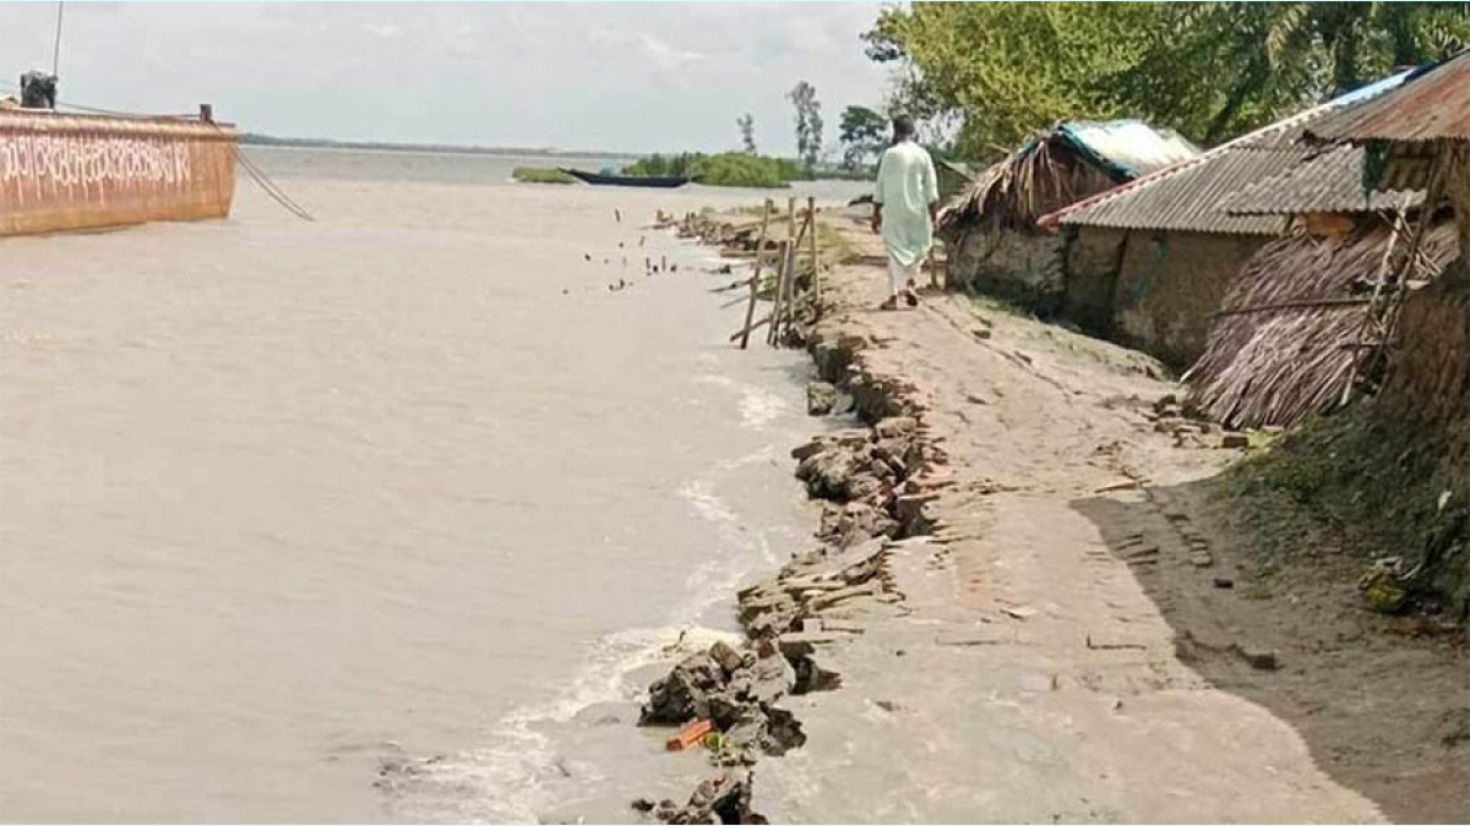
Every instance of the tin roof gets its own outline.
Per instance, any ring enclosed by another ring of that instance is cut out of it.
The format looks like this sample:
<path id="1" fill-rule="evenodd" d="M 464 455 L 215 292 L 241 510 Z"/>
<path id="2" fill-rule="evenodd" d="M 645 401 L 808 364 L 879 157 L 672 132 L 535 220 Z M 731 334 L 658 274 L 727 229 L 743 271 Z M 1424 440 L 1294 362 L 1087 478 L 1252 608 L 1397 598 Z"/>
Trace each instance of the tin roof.
<path id="1" fill-rule="evenodd" d="M 1335 113 L 1312 124 L 1307 131 L 1310 138 L 1321 141 L 1370 141 L 1423 142 L 1437 140 L 1455 140 L 1470 141 L 1470 49 L 1438 64 L 1415 71 L 1397 88 L 1370 101 Z"/>
<path id="2" fill-rule="evenodd" d="M 1037 222 L 1043 226 L 1071 225 L 1137 229 L 1154 229 L 1249 235 L 1275 235 L 1284 230 L 1286 219 L 1281 215 L 1232 214 L 1223 207 L 1224 198 L 1251 185 L 1284 174 L 1314 154 L 1297 144 L 1310 123 L 1330 113 L 1397 88 L 1411 72 L 1402 72 L 1257 130 L 1209 151 L 1047 215 Z"/>
<path id="3" fill-rule="evenodd" d="M 1159 170 L 1199 154 L 1199 148 L 1173 130 L 1156 128 L 1138 120 L 1126 119 L 1102 122 L 1086 121 L 1063 121 L 1054 129 L 1084 154 L 1088 155 L 1102 166 L 1126 178 L 1133 178 Z"/>
<path id="4" fill-rule="evenodd" d="M 1230 215 L 1283 215 L 1316 212 L 1365 212 L 1417 207 L 1423 200 L 1423 191 L 1411 190 L 1376 191 L 1365 195 L 1361 181 L 1361 172 L 1365 149 L 1344 144 L 1290 167 L 1284 172 L 1249 185 L 1223 199 L 1220 205 Z"/>

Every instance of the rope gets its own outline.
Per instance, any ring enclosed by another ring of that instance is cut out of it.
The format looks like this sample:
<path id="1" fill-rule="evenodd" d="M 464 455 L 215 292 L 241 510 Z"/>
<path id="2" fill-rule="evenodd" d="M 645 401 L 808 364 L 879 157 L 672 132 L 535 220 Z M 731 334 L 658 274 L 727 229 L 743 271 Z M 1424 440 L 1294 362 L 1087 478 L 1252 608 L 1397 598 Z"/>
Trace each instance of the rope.
<path id="1" fill-rule="evenodd" d="M 232 148 L 233 154 L 239 165 L 262 190 L 285 209 L 304 221 L 314 222 L 314 216 L 270 179 L 268 175 L 246 156 L 236 143 Z M 194 115 L 156 115 L 152 116 L 68 103 L 65 108 L 92 113 L 131 118 L 150 117 L 169 117 L 194 120 L 198 117 Z M 0 84 L 10 88 L 19 88 L 13 82 L 0 80 Z"/>
<path id="2" fill-rule="evenodd" d="M 308 222 L 313 222 L 315 217 L 286 193 L 277 185 L 235 145 L 232 150 L 238 162 L 251 178 L 275 201 L 298 218 Z"/>

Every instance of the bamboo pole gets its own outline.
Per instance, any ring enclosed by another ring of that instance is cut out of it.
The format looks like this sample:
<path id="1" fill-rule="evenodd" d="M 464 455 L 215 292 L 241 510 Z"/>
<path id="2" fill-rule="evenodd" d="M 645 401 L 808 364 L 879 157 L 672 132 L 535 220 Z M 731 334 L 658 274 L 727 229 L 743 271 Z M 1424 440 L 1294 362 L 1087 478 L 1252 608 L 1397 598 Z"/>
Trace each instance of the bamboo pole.
<path id="1" fill-rule="evenodd" d="M 729 337 L 729 341 L 733 343 L 737 339 L 748 339 L 749 333 L 771 322 L 771 317 L 768 313 L 768 315 L 748 326 L 744 329 L 736 332 Z"/>
<path id="2" fill-rule="evenodd" d="M 787 258 L 786 267 L 787 271 L 786 286 L 786 291 L 783 302 L 783 331 L 789 332 L 795 319 L 795 313 L 797 296 L 796 291 L 796 266 L 799 250 L 799 243 L 790 243 L 786 249 Z"/>
<path id="3" fill-rule="evenodd" d="M 740 349 L 747 349 L 748 345 L 749 334 L 752 329 L 751 325 L 757 300 L 762 266 L 772 204 L 771 199 L 765 199 L 763 206 L 763 215 L 760 234 L 756 250 L 756 257 L 753 272 L 750 281 L 750 293 L 740 345 Z"/>
<path id="4" fill-rule="evenodd" d="M 767 343 L 773 345 L 777 344 L 777 332 L 784 307 L 784 297 L 789 274 L 787 264 L 791 241 L 788 239 L 781 242 L 778 248 L 778 267 L 776 283 L 773 297 L 772 322 L 767 332 Z"/>
<path id="5" fill-rule="evenodd" d="M 820 262 L 818 244 L 818 229 L 816 221 L 816 206 L 814 197 L 808 197 L 808 209 L 810 229 L 810 255 L 815 314 L 820 317 L 821 307 L 821 285 Z"/>
<path id="6" fill-rule="evenodd" d="M 1368 314 L 1368 323 L 1376 327 L 1381 345 L 1379 349 L 1359 352 L 1352 363 L 1340 403 L 1345 404 L 1351 399 L 1358 383 L 1358 378 L 1378 357 L 1387 359 L 1398 311 L 1407 292 L 1407 282 L 1413 271 L 1422 241 L 1429 228 L 1435 205 L 1443 193 L 1443 179 L 1445 155 L 1437 156 L 1431 167 L 1419 216 L 1408 239 L 1408 246 L 1403 262 L 1396 267 L 1393 279 L 1385 284 L 1375 286 L 1375 290 Z M 1392 293 L 1380 292 L 1379 286 L 1392 287 Z"/>
<path id="7" fill-rule="evenodd" d="M 791 290 L 792 302 L 788 310 L 787 321 L 787 330 L 789 331 L 796 322 L 797 318 L 796 315 L 797 301 L 796 290 L 797 286 L 795 277 L 796 267 L 801 251 L 800 247 L 794 245 L 789 252 L 791 260 L 790 267 L 793 273 L 793 277 L 791 280 Z M 809 295 L 809 292 L 802 295 Z"/>

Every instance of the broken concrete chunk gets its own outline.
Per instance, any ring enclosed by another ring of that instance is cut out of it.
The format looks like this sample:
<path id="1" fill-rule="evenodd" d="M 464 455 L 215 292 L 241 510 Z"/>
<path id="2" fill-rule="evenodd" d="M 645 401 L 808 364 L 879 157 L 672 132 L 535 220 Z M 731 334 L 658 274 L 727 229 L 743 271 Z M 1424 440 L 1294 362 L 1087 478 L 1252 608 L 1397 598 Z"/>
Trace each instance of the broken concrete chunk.
<path id="1" fill-rule="evenodd" d="M 810 656 L 815 650 L 815 646 L 834 643 L 839 639 L 838 635 L 828 633 L 803 631 L 781 635 L 777 641 L 780 652 L 789 660 L 804 656 Z"/>
<path id="2" fill-rule="evenodd" d="M 809 415 L 825 415 L 832 412 L 837 396 L 837 388 L 830 383 L 817 381 L 807 384 L 807 410 Z"/>
<path id="3" fill-rule="evenodd" d="M 825 593 L 809 601 L 808 609 L 812 611 L 819 611 L 823 608 L 853 597 L 878 594 L 882 590 L 881 583 L 873 580 L 859 585 Z"/>
<path id="4" fill-rule="evenodd" d="M 878 440 L 902 438 L 912 435 L 918 424 L 914 418 L 906 416 L 892 416 L 880 420 L 873 428 Z"/>
<path id="5" fill-rule="evenodd" d="M 741 654 L 724 641 L 716 641 L 709 650 L 709 656 L 721 666 L 727 674 L 733 673 L 741 668 L 743 663 Z"/>
<path id="6" fill-rule="evenodd" d="M 1276 652 L 1265 650 L 1249 648 L 1236 645 L 1234 650 L 1253 668 L 1259 670 L 1276 670 L 1280 668 L 1279 658 Z"/>
<path id="7" fill-rule="evenodd" d="M 682 723 L 698 717 L 707 717 L 709 713 L 708 704 L 709 694 L 723 686 L 725 676 L 721 666 L 707 654 L 701 652 L 688 657 L 675 666 L 668 676 L 654 683 L 649 689 L 649 701 L 641 707 L 639 725 Z"/>

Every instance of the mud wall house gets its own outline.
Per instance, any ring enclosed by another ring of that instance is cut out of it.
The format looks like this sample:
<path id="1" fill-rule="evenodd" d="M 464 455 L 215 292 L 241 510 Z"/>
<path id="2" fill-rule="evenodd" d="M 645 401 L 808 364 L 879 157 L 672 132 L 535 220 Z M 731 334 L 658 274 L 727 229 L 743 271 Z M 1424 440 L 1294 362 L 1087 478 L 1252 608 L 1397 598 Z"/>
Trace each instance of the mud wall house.
<path id="1" fill-rule="evenodd" d="M 950 277 L 972 289 L 1004 297 L 1040 311 L 1055 310 L 1061 300 L 1060 247 L 1055 237 L 1037 227 L 1037 218 L 1077 201 L 1196 155 L 1199 150 L 1174 132 L 1155 129 L 1135 119 L 1104 122 L 1061 122 L 1042 132 L 1000 162 L 988 168 L 955 199 L 949 200 L 940 221 L 940 232 L 952 246 Z"/>
<path id="2" fill-rule="evenodd" d="M 1287 231 L 1288 217 L 1278 214 L 1233 214 L 1224 208 L 1225 198 L 1252 185 L 1287 172 L 1313 156 L 1315 150 L 1300 143 L 1306 124 L 1331 112 L 1394 88 L 1405 77 L 1402 73 L 1273 124 L 1204 153 L 1044 216 L 1038 223 L 1045 228 L 1060 228 L 1062 313 L 1093 333 L 1145 350 L 1175 367 L 1186 368 L 1202 355 L 1214 317 L 1238 271 L 1264 246 Z"/>
<path id="3" fill-rule="evenodd" d="M 1470 292 L 1470 51 L 1463 51 L 1447 60 L 1415 72 L 1397 89 L 1310 125 L 1305 138 L 1312 143 L 1353 147 L 1362 153 L 1360 182 L 1364 190 L 1378 193 L 1418 189 L 1431 204 L 1443 200 L 1454 212 L 1454 261 L 1428 289 L 1416 290 L 1412 276 L 1400 285 L 1401 310 L 1386 319 L 1387 375 L 1378 408 L 1402 423 L 1442 429 L 1453 437 L 1448 444 L 1462 455 L 1449 457 L 1465 467 L 1470 385 Z M 1438 226 L 1415 226 L 1408 238 L 1410 246 L 1434 246 Z"/>
<path id="4" fill-rule="evenodd" d="M 1452 617 L 1470 618 L 1470 507 L 1465 482 L 1470 476 L 1470 290 L 1470 50 L 1412 74 L 1398 88 L 1310 125 L 1305 138 L 1317 144 L 1353 146 L 1362 150 L 1361 185 L 1366 192 L 1423 189 L 1427 220 L 1411 223 L 1404 239 L 1412 251 L 1434 246 L 1439 212 L 1429 210 L 1444 201 L 1454 209 L 1453 245 L 1455 260 L 1429 285 L 1417 290 L 1410 266 L 1393 269 L 1382 290 L 1388 296 L 1374 320 L 1381 337 L 1374 347 L 1386 371 L 1378 397 L 1367 407 L 1369 433 L 1392 443 L 1391 455 L 1378 459 L 1402 467 L 1407 459 L 1430 487 L 1416 492 L 1386 489 L 1376 474 L 1362 474 L 1354 482 L 1357 496 L 1386 497 L 1393 505 L 1385 512 L 1412 526 L 1416 540 L 1394 549 L 1405 555 L 1403 568 L 1374 574 L 1373 587 L 1391 577 L 1389 594 L 1428 593 L 1445 599 Z"/>

